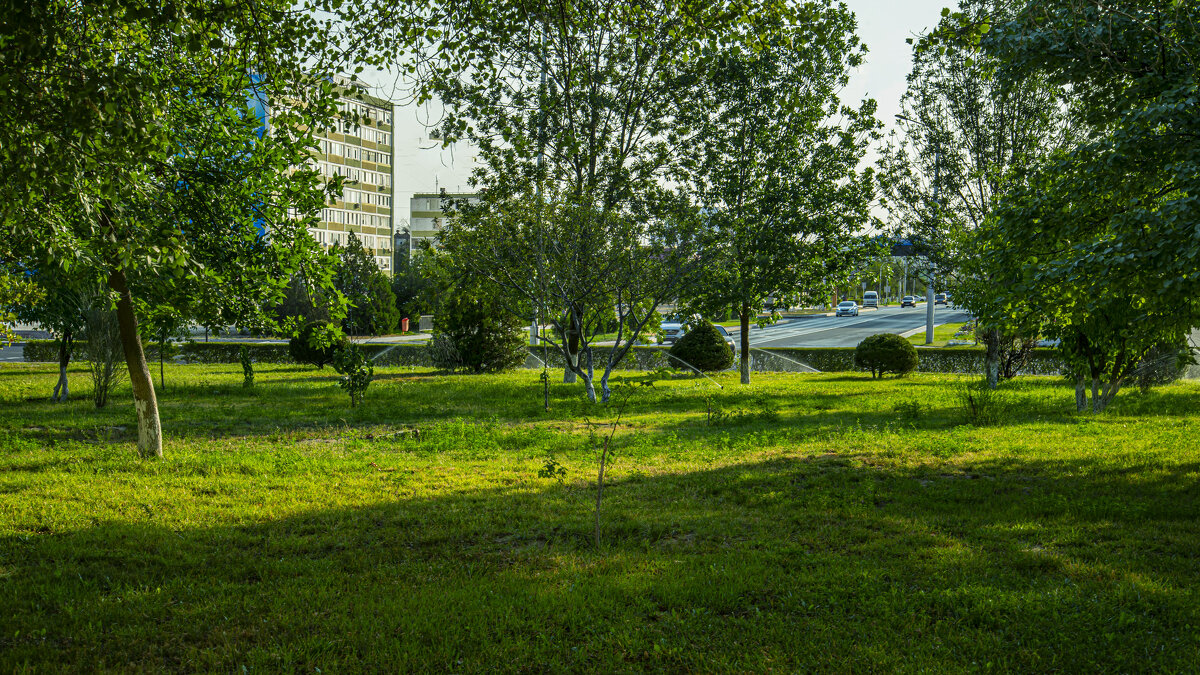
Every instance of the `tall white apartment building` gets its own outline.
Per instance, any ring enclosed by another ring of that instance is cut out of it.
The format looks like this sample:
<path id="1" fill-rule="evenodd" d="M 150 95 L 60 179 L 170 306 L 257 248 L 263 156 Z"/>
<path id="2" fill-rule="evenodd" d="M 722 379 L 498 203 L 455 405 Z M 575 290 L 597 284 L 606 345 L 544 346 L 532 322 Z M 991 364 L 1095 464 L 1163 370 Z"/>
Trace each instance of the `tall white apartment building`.
<path id="1" fill-rule="evenodd" d="M 346 178 L 342 194 L 322 208 L 319 225 L 309 230 L 318 242 L 328 247 L 339 243 L 345 246 L 352 231 L 383 271 L 390 275 L 392 271 L 394 220 L 393 191 L 394 169 L 393 104 L 389 101 L 367 94 L 365 85 L 341 77 L 337 83 L 345 92 L 339 103 L 342 113 L 332 129 L 318 133 L 319 151 L 313 159 L 314 167 L 327 178 L 342 176 Z"/>

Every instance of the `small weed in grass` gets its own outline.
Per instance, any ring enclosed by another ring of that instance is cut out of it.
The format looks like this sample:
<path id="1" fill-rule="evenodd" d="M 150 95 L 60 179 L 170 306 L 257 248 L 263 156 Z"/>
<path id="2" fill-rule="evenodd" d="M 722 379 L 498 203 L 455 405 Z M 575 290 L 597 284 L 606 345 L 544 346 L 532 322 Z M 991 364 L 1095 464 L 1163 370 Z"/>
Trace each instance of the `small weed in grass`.
<path id="1" fill-rule="evenodd" d="M 542 467 L 538 471 L 538 478 L 555 479 L 560 485 L 564 482 L 567 475 L 567 469 L 553 457 L 549 457 L 545 461 Z"/>
<path id="2" fill-rule="evenodd" d="M 991 389 L 985 380 L 967 382 L 959 386 L 959 397 L 960 409 L 967 423 L 977 426 L 994 426 L 1005 424 L 1009 419 L 1012 413 L 1011 404 L 1006 395 L 998 389 Z"/>
<path id="3" fill-rule="evenodd" d="M 896 403 L 892 408 L 902 422 L 908 422 L 920 420 L 924 407 L 918 399 L 912 399 Z"/>

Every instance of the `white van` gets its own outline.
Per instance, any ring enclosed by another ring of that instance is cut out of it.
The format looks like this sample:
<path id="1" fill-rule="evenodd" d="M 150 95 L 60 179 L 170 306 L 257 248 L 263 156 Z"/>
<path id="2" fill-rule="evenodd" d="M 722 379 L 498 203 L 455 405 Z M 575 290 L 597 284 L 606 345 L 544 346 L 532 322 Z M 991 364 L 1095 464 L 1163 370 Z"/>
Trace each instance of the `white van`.
<path id="1" fill-rule="evenodd" d="M 863 307 L 873 307 L 878 308 L 878 294 L 874 291 L 866 291 L 863 295 Z"/>

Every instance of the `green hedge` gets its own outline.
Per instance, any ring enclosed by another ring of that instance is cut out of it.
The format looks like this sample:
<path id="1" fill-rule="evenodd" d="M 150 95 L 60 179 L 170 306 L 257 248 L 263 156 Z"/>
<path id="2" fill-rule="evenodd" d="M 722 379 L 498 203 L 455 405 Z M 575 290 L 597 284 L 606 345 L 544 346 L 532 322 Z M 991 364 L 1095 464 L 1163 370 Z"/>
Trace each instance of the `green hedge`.
<path id="1" fill-rule="evenodd" d="M 764 372 L 803 370 L 806 366 L 825 372 L 857 371 L 853 363 L 854 348 L 774 348 L 752 351 L 752 366 L 755 371 Z M 169 355 L 184 363 L 239 363 L 239 350 L 242 345 L 248 346 L 254 362 L 293 364 L 286 344 L 260 344 L 240 342 L 189 342 L 170 346 Z M 919 349 L 919 372 L 983 373 L 983 349 Z M 376 366 L 411 366 L 434 367 L 427 348 L 424 344 L 366 344 L 361 346 Z M 622 367 L 635 370 L 654 370 L 664 367 L 683 368 L 667 357 L 668 348 L 661 346 L 636 346 L 631 349 L 623 361 Z M 1054 350 L 1040 349 L 1034 352 L 1027 374 L 1056 375 L 1061 372 L 1061 361 Z M 58 342 L 53 340 L 34 340 L 25 342 L 25 361 L 57 361 Z M 595 347 L 592 352 L 596 369 L 602 369 L 612 347 Z M 561 354 L 549 347 L 546 352 L 550 368 L 562 368 L 564 364 Z M 542 349 L 533 349 L 525 364 L 526 368 L 541 368 Z M 157 360 L 157 345 L 146 345 L 147 360 Z M 74 358 L 83 360 L 84 345 L 77 345 Z"/>
<path id="2" fill-rule="evenodd" d="M 759 372 L 783 372 L 803 370 L 807 367 L 824 372 L 857 372 L 854 362 L 854 348 L 773 348 L 752 350 L 752 369 Z M 919 372 L 966 373 L 983 373 L 983 349 L 918 349 Z M 635 346 L 625 357 L 623 367 L 636 370 L 653 370 L 663 367 L 684 368 L 667 357 L 668 348 L 660 346 Z M 1054 350 L 1041 349 L 1034 351 L 1027 374 L 1056 375 L 1061 372 L 1061 362 Z M 596 368 L 601 368 L 611 347 L 595 347 L 592 352 Z M 547 350 L 549 366 L 561 368 L 564 364 L 561 354 L 552 348 Z M 541 362 L 534 357 L 526 361 L 526 367 L 541 367 Z M 537 357 L 543 356 L 540 348 L 532 351 Z M 739 368 L 736 359 L 733 368 Z"/>
<path id="3" fill-rule="evenodd" d="M 57 362 L 58 358 L 59 340 L 26 340 L 24 344 L 23 357 L 26 362 Z M 77 345 L 72 358 L 78 358 L 83 356 L 84 349 L 84 345 Z"/>
<path id="4" fill-rule="evenodd" d="M 664 367 L 683 367 L 668 357 L 669 348 L 660 346 L 635 346 L 625 356 L 621 365 L 630 370 L 654 370 Z M 613 347 L 593 347 L 592 352 L 593 365 L 598 371 L 603 369 Z M 545 349 L 546 361 L 551 368 L 563 368 L 566 363 L 560 352 L 552 347 Z M 531 357 L 526 359 L 526 367 L 542 368 L 543 348 L 531 348 Z M 581 354 L 581 363 L 586 368 L 586 356 Z"/>
<path id="5" fill-rule="evenodd" d="M 795 364 L 788 363 L 785 359 L 799 362 L 824 372 L 856 371 L 853 348 L 773 348 L 768 350 L 757 350 L 753 352 L 755 370 L 774 371 L 795 369 Z M 985 353 L 982 349 L 940 349 L 918 349 L 918 372 L 961 373 L 983 373 Z M 1047 375 L 1059 375 L 1062 370 L 1062 361 L 1054 350 L 1040 349 L 1034 351 L 1029 365 L 1024 374 Z M 769 352 L 771 357 L 762 353 Z"/>
<path id="6" fill-rule="evenodd" d="M 243 345 L 247 347 L 252 361 L 262 363 L 295 364 L 289 353 L 289 345 L 285 343 L 277 343 L 260 344 L 240 342 L 189 342 L 181 344 L 179 360 L 185 363 L 240 363 L 240 350 Z"/>
<path id="7" fill-rule="evenodd" d="M 57 363 L 60 340 L 54 340 L 28 340 L 24 342 L 23 358 L 27 362 L 50 362 Z M 71 358 L 73 362 L 87 360 L 87 346 L 85 342 L 75 341 Z M 142 345 L 148 361 L 157 361 L 159 355 L 157 342 Z M 165 358 L 174 360 L 180 354 L 182 345 L 175 343 L 166 343 Z"/>
<path id="8" fill-rule="evenodd" d="M 186 363 L 240 363 L 239 351 L 242 346 L 247 346 L 253 361 L 261 363 L 296 364 L 295 360 L 290 356 L 288 344 L 280 343 L 210 342 L 189 342 L 181 345 L 180 360 Z M 401 344 L 397 345 L 375 344 L 364 344 L 359 345 L 376 366 L 398 365 L 421 366 L 432 366 L 426 347 L 421 344 Z"/>

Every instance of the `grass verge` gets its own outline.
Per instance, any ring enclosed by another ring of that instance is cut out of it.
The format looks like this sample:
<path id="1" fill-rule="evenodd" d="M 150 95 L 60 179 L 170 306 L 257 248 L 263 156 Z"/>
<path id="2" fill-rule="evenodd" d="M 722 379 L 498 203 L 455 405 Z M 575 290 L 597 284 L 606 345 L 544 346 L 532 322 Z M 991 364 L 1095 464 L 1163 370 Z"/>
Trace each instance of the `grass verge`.
<path id="1" fill-rule="evenodd" d="M 934 333 L 934 340 L 931 346 L 946 348 L 948 341 L 955 339 L 955 335 L 965 324 L 963 321 L 956 323 L 951 323 L 935 326 Z M 909 342 L 917 346 L 925 346 L 926 335 L 924 330 L 906 338 Z M 974 348 L 974 345 L 958 345 L 952 348 Z M 956 338 L 959 339 L 974 339 L 972 338 Z"/>

